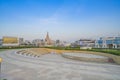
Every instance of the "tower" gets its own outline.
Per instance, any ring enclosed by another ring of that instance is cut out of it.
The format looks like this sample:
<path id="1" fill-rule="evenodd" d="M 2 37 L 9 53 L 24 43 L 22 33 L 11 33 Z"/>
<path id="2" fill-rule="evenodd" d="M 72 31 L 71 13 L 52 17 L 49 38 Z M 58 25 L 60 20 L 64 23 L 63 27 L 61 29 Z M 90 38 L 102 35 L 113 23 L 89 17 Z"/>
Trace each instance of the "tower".
<path id="1" fill-rule="evenodd" d="M 51 45 L 52 43 L 52 42 L 49 36 L 49 35 L 48 31 L 45 39 L 46 46 L 47 45 Z"/>

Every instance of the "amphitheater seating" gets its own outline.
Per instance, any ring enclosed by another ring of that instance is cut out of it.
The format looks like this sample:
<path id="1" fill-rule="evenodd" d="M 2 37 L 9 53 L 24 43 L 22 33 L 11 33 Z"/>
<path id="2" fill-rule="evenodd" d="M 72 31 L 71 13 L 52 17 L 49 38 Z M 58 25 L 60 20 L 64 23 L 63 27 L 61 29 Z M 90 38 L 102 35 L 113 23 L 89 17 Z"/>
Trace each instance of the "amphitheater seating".
<path id="1" fill-rule="evenodd" d="M 21 55 L 28 56 L 36 58 L 39 58 L 40 56 L 40 54 L 38 54 L 25 50 L 19 50 L 21 51 L 17 51 L 16 53 Z"/>

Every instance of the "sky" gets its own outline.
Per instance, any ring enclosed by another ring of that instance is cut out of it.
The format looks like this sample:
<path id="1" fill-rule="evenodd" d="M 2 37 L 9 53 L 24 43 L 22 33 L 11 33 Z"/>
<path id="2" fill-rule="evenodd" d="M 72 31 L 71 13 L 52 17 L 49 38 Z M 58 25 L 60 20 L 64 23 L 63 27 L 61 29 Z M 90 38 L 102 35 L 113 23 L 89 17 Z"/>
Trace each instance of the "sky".
<path id="1" fill-rule="evenodd" d="M 55 40 L 59 39 L 60 40 L 71 41 L 78 40 L 82 38 L 88 38 L 95 39 L 100 37 L 117 36 L 120 34 L 120 0 L 0 0 L 0 37 L 6 36 L 21 37 L 28 40 L 39 39 L 44 39 L 48 31 L 51 38 L 51 39 Z"/>

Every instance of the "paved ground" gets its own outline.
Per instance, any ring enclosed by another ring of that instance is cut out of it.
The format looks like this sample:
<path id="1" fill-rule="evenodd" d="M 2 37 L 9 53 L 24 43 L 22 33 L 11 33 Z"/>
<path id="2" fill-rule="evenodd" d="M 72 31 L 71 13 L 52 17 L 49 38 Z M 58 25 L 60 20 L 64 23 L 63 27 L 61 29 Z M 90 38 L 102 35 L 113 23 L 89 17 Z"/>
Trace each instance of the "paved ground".
<path id="1" fill-rule="evenodd" d="M 2 71 L 1 75 L 2 79 L 4 78 L 8 80 L 120 80 L 120 65 L 101 63 L 94 63 L 78 61 L 68 59 L 64 58 L 57 54 L 50 54 L 42 55 L 42 56 L 38 58 L 39 57 L 34 57 L 22 55 L 15 53 L 18 50 L 10 50 L 8 51 L 4 51 L 0 52 L 0 57 L 4 58 L 3 59 L 2 67 Z"/>

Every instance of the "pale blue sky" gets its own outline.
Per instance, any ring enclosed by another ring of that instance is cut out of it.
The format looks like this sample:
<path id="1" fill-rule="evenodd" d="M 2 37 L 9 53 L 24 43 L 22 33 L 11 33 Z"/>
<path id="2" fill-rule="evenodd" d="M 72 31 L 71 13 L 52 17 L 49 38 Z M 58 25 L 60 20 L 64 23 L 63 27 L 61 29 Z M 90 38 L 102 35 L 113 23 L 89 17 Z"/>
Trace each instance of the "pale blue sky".
<path id="1" fill-rule="evenodd" d="M 40 39 L 44 38 L 47 32 L 49 32 L 50 36 L 53 40 L 59 39 L 62 40 L 66 40 L 70 41 L 77 40 L 81 38 L 98 38 L 102 36 L 118 36 L 116 35 L 120 34 L 120 0 L 0 0 L 0 36 L 12 36 L 23 37 L 23 38 L 32 40 L 33 39 L 40 38 Z"/>

